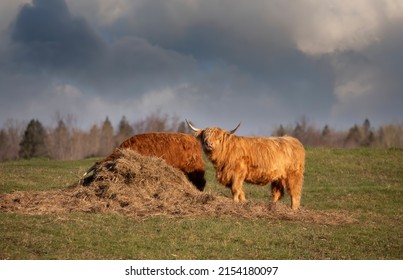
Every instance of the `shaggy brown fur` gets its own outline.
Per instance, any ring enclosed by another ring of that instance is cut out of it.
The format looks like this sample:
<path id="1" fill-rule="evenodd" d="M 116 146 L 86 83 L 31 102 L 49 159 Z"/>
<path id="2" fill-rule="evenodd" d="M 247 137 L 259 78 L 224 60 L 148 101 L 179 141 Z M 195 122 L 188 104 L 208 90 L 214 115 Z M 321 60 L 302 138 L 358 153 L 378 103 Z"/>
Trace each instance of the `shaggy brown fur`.
<path id="1" fill-rule="evenodd" d="M 108 161 L 112 161 L 120 156 L 122 149 L 127 149 L 135 151 L 144 156 L 150 156 L 159 157 L 165 160 L 170 165 L 181 170 L 198 190 L 203 191 L 206 183 L 204 176 L 205 172 L 205 165 L 203 159 L 200 144 L 191 134 L 161 132 L 138 134 L 126 140 L 110 155 L 101 161 L 94 164 L 84 175 L 85 176 L 92 171 L 96 170 L 99 165 Z M 87 185 L 93 180 L 93 176 L 84 179 L 84 184 Z"/>
<path id="2" fill-rule="evenodd" d="M 261 185 L 265 185 L 271 182 L 272 198 L 274 205 L 284 194 L 285 188 L 291 197 L 291 209 L 299 209 L 303 183 L 303 179 L 305 155 L 304 146 L 295 138 L 286 136 L 284 137 L 271 137 L 267 138 L 253 137 L 245 137 L 233 135 L 236 129 L 229 131 L 214 127 L 202 129 L 195 129 L 190 126 L 195 132 L 195 136 L 201 143 L 204 151 L 215 167 L 217 179 L 223 185 L 230 188 L 232 192 L 234 202 L 245 201 L 245 195 L 242 186 L 244 181 L 254 184 Z"/>

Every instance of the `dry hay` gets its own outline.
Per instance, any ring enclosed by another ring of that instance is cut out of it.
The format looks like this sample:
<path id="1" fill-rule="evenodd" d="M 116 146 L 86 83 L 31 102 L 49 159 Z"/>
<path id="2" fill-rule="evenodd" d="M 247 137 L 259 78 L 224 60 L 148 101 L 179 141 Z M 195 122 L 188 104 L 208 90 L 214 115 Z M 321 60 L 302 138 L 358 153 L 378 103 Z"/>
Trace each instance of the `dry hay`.
<path id="1" fill-rule="evenodd" d="M 95 171 L 91 182 L 86 187 L 81 183 L 63 190 L 35 192 L 24 192 L 20 191 L 0 195 L 0 212 L 7 213 L 42 214 L 79 212 L 100 213 L 121 213 L 138 218 L 145 218 L 157 215 L 164 215 L 170 217 L 194 217 L 217 216 L 252 218 L 265 218 L 269 219 L 302 221 L 310 223 L 329 224 L 337 224 L 350 223 L 354 221 L 347 213 L 339 211 L 318 211 L 302 209 L 298 211 L 293 211 L 282 203 L 278 203 L 275 210 L 270 209 L 270 204 L 266 202 L 250 202 L 236 204 L 230 199 L 211 192 L 199 192 L 187 179 L 183 173 L 167 164 L 161 159 L 153 157 L 144 157 L 130 150 L 122 150 L 121 156 L 113 161 L 103 163 Z"/>

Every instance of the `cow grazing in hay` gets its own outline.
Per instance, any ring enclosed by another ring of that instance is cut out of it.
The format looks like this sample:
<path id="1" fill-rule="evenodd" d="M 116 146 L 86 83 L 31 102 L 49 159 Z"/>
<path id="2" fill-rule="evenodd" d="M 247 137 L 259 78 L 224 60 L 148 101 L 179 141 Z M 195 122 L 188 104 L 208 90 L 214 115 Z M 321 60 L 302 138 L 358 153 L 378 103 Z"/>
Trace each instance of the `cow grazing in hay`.
<path id="1" fill-rule="evenodd" d="M 291 197 L 291 209 L 299 209 L 303 183 L 305 154 L 303 145 L 295 138 L 287 136 L 281 137 L 270 137 L 266 138 L 256 137 L 245 137 L 234 135 L 240 124 L 234 129 L 229 131 L 215 127 L 200 129 L 194 127 L 186 120 L 189 127 L 195 132 L 195 136 L 201 144 L 205 153 L 215 167 L 217 179 L 223 185 L 231 189 L 234 202 L 245 201 L 245 195 L 242 186 L 244 181 L 254 184 L 261 185 L 265 185 L 271 182 L 272 199 L 273 205 L 284 195 L 285 188 Z"/>
<path id="2" fill-rule="evenodd" d="M 150 156 L 159 157 L 165 160 L 170 165 L 181 170 L 198 190 L 203 191 L 206 183 L 204 176 L 205 172 L 205 166 L 202 155 L 201 147 L 198 141 L 191 134 L 160 132 L 138 134 L 122 142 L 120 146 L 113 151 L 113 153 L 101 161 L 94 164 L 83 176 L 84 177 L 89 173 L 97 169 L 98 166 L 104 162 L 111 161 L 119 157 L 121 149 L 129 149 L 135 151 L 144 156 Z M 91 176 L 89 180 L 84 179 L 84 182 L 91 181 Z"/>

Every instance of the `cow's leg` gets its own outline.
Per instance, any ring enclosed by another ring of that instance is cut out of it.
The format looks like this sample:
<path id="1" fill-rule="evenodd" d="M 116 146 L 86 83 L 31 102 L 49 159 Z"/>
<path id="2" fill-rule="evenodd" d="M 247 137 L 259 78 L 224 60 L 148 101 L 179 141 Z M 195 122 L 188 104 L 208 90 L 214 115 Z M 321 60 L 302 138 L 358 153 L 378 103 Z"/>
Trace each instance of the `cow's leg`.
<path id="1" fill-rule="evenodd" d="M 273 210 L 275 210 L 277 201 L 281 199 L 283 196 L 284 195 L 285 181 L 280 179 L 280 180 L 272 182 L 271 185 L 272 199 L 272 203 L 270 208 Z"/>
<path id="2" fill-rule="evenodd" d="M 282 198 L 284 194 L 284 190 L 285 184 L 283 184 L 282 180 L 278 180 L 271 183 L 272 201 L 274 203 L 275 203 L 280 199 Z"/>
<path id="3" fill-rule="evenodd" d="M 245 198 L 245 194 L 242 187 L 243 183 L 243 178 L 237 177 L 235 178 L 234 178 L 232 183 L 231 188 L 232 193 L 234 202 L 238 203 L 240 200 L 241 202 L 246 200 Z"/>
<path id="4" fill-rule="evenodd" d="M 292 173 L 294 174 L 289 174 L 287 185 L 287 190 L 291 198 L 291 207 L 293 210 L 297 210 L 299 208 L 302 191 L 303 181 L 303 174 L 297 173 Z"/>

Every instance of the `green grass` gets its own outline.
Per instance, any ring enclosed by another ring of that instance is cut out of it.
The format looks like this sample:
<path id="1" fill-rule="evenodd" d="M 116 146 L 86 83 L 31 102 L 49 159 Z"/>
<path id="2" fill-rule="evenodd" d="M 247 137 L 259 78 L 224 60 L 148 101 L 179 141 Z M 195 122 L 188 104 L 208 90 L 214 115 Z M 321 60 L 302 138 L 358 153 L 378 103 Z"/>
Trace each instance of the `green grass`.
<path id="1" fill-rule="evenodd" d="M 0 259 L 403 259 L 403 149 L 330 149 L 308 148 L 302 208 L 321 211 L 345 210 L 357 220 L 351 224 L 329 225 L 306 223 L 298 221 L 258 219 L 239 219 L 226 217 L 184 218 L 167 218 L 162 216 L 139 220 L 121 215 L 110 215 L 77 213 L 60 215 L 40 215 L 0 214 Z M 45 190 L 65 187 L 73 182 L 93 163 L 95 159 L 62 162 L 38 159 L 34 160 L 0 163 L 0 194 L 16 190 Z M 269 199 L 269 188 L 245 185 L 247 198 L 255 201 Z M 230 191 L 216 183 L 214 171 L 209 164 L 207 172 L 208 189 L 230 197 Z M 289 205 L 289 198 L 286 194 L 283 202 Z"/>
<path id="2" fill-rule="evenodd" d="M 29 160 L 25 160 L 6 162 L 0 162 L 0 193 L 4 193 L 14 191 L 37 190 L 41 190 L 58 189 L 63 188 L 71 184 L 81 176 L 95 161 L 95 159 L 87 159 L 79 161 L 56 161 L 45 159 L 31 159 Z"/>

